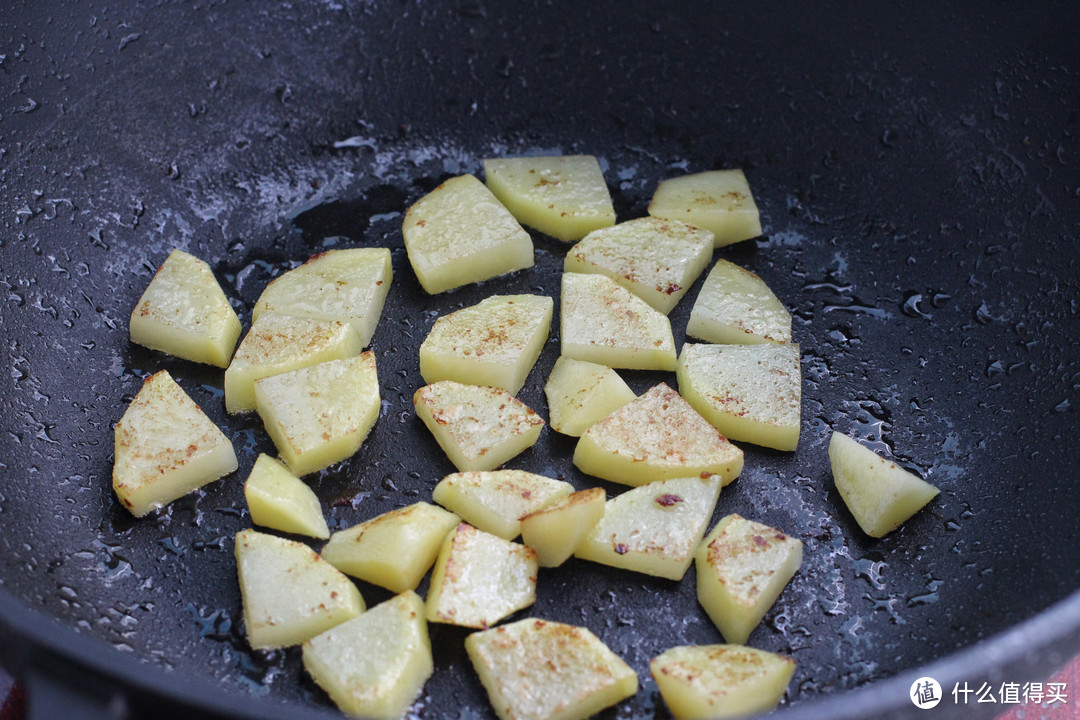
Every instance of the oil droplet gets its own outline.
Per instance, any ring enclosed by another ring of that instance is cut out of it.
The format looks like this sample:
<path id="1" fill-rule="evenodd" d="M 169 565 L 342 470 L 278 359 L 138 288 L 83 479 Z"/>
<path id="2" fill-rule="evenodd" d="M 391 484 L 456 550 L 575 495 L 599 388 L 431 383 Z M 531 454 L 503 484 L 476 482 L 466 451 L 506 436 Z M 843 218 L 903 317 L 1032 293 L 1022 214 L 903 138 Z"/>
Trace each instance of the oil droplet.
<path id="1" fill-rule="evenodd" d="M 222 400 L 224 396 L 224 390 L 222 386 L 221 388 L 208 384 L 201 384 L 199 387 L 201 391 L 208 395 L 211 400 L 218 401 Z"/>
<path id="2" fill-rule="evenodd" d="M 96 568 L 105 575 L 105 580 L 107 584 L 133 573 L 133 569 L 129 560 L 118 553 L 119 546 L 111 546 L 99 540 L 94 543 L 95 550 L 102 554 Z"/>
<path id="3" fill-rule="evenodd" d="M 883 598 L 875 598 L 867 594 L 862 597 L 871 603 L 873 612 L 884 611 L 889 615 L 892 622 L 897 625 L 906 625 L 906 622 L 899 614 L 895 606 L 901 601 L 899 597 L 893 595 Z"/>
<path id="4" fill-rule="evenodd" d="M 193 542 L 191 546 L 194 549 L 199 551 L 212 550 L 224 550 L 226 545 L 227 539 L 224 535 L 210 540 L 201 540 Z"/>
<path id="5" fill-rule="evenodd" d="M 907 293 L 903 301 L 901 310 L 905 316 L 916 318 L 931 319 L 931 315 L 923 309 L 922 305 L 924 298 L 922 293 Z"/>
<path id="6" fill-rule="evenodd" d="M 985 302 L 984 302 L 974 311 L 974 317 L 977 323 L 982 325 L 986 325 L 992 322 L 1002 320 L 1001 316 L 994 316 L 990 311 Z"/>
<path id="7" fill-rule="evenodd" d="M 185 610 L 191 615 L 198 627 L 201 636 L 208 639 L 222 641 L 232 641 L 233 620 L 227 611 L 223 609 L 206 610 L 198 608 L 190 603 L 185 606 Z"/>
<path id="8" fill-rule="evenodd" d="M 882 578 L 883 572 L 887 569 L 887 565 L 880 557 L 876 558 L 873 557 L 857 558 L 852 561 L 854 576 L 866 579 L 874 589 L 881 590 L 885 589 L 885 584 Z"/>
<path id="9" fill-rule="evenodd" d="M 944 581 L 933 577 L 932 575 L 927 575 L 928 581 L 925 593 L 911 597 L 907 602 L 907 607 L 915 607 L 921 605 L 936 603 L 939 599 L 938 591 L 944 583 Z"/>
<path id="10" fill-rule="evenodd" d="M 878 319 L 886 319 L 890 316 L 884 309 L 864 305 L 854 304 L 847 305 L 826 305 L 823 309 L 825 313 L 840 312 L 847 312 L 865 315 Z"/>
<path id="11" fill-rule="evenodd" d="M 158 542 L 159 544 L 174 555 L 182 555 L 184 552 L 184 548 L 175 537 L 170 536 L 160 539 Z"/>

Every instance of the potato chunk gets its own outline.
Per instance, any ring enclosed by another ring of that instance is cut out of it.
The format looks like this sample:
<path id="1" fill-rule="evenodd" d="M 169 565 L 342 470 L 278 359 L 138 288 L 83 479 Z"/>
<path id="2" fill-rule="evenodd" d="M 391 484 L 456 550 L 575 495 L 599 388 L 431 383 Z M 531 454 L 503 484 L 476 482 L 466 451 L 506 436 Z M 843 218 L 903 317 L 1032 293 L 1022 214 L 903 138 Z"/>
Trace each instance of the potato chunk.
<path id="1" fill-rule="evenodd" d="M 196 257 L 175 248 L 159 268 L 132 312 L 129 325 L 130 338 L 134 343 L 178 357 L 223 368 L 227 366 L 241 331 L 241 324 L 208 264 Z"/>
<path id="2" fill-rule="evenodd" d="M 514 612 L 534 603 L 538 566 L 535 550 L 482 531 L 462 522 L 445 539 L 434 567 L 426 602 L 426 616 L 428 621 L 478 628 L 490 627 Z"/>
<path id="3" fill-rule="evenodd" d="M 638 680 L 635 671 L 586 628 L 532 618 L 527 618 L 511 624 L 469 635 L 465 641 L 466 650 L 499 720 L 583 720 L 637 693 Z"/>
<path id="4" fill-rule="evenodd" d="M 360 614 L 365 608 L 364 601 L 353 582 L 304 544 L 248 529 L 235 534 L 235 553 L 243 606 L 245 629 L 251 647 L 255 649 L 272 649 L 296 645 Z"/>
<path id="5" fill-rule="evenodd" d="M 487 187 L 471 174 L 450 178 L 419 200 L 406 211 L 403 223 L 404 242 L 410 262 L 423 289 L 430 295 L 532 266 L 534 262 L 532 239 Z"/>
<path id="6" fill-rule="evenodd" d="M 833 475 L 837 489 L 848 508 L 864 532 L 873 537 L 882 537 L 898 527 L 938 495 L 939 490 L 912 473 L 881 457 L 855 440 L 839 433 L 833 432 L 828 450 Z"/>
<path id="7" fill-rule="evenodd" d="M 705 539 L 696 556 L 697 592 L 699 601 L 729 643 L 744 644 L 801 565 L 803 543 L 772 527 L 732 514 L 723 518 Z"/>
<path id="8" fill-rule="evenodd" d="M 498 470 L 457 473 L 444 477 L 433 490 L 433 500 L 479 529 L 510 541 L 521 533 L 521 517 L 573 492 L 573 486 L 569 483 L 519 470 Z"/>
<path id="9" fill-rule="evenodd" d="M 541 567 L 557 567 L 570 557 L 588 534 L 603 516 L 606 497 L 604 490 L 598 487 L 575 492 L 524 516 L 520 520 L 523 543 L 535 549 Z"/>
<path id="10" fill-rule="evenodd" d="M 419 389 L 414 395 L 413 402 L 417 413 L 458 471 L 493 470 L 533 445 L 537 440 L 544 421 L 522 402 L 504 390 L 497 388 L 462 384 L 452 381 L 441 381 Z"/>
<path id="11" fill-rule="evenodd" d="M 483 164 L 487 186 L 519 222 L 563 241 L 579 240 L 592 230 L 614 224 L 616 217 L 610 195 L 599 164 L 593 155 L 484 159 Z"/>
<path id="12" fill-rule="evenodd" d="M 617 410 L 585 431 L 578 442 L 572 461 L 583 472 L 615 482 L 636 486 L 666 478 L 714 474 L 720 476 L 724 485 L 735 479 L 742 470 L 744 452 L 729 442 L 683 398 L 666 384 L 660 383 L 638 398 Z"/>
<path id="13" fill-rule="evenodd" d="M 242 341 L 224 375 L 224 387 L 226 410 L 230 413 L 253 411 L 256 407 L 254 385 L 254 380 L 329 361 L 355 356 L 362 351 L 363 345 L 354 327 L 347 322 L 294 316 L 266 310 L 259 317 Z"/>
<path id="14" fill-rule="evenodd" d="M 114 453 L 113 486 L 118 499 L 137 518 L 238 469 L 238 462 L 231 442 L 172 378 L 166 370 L 148 377 L 114 429 Z"/>
<path id="15" fill-rule="evenodd" d="M 564 264 L 564 272 L 595 273 L 605 275 L 643 299 L 655 309 L 665 314 L 671 311 L 708 265 L 713 252 L 713 236 L 710 232 L 679 221 L 648 217 L 636 219 L 592 232 L 567 252 Z"/>
<path id="16" fill-rule="evenodd" d="M 398 593 L 415 589 L 434 562 L 445 538 L 461 522 L 457 515 L 423 501 L 402 508 L 390 511 L 365 522 L 334 533 L 321 553 L 325 560 L 347 574 Z"/>
<path id="17" fill-rule="evenodd" d="M 762 229 L 758 210 L 743 171 L 739 169 L 695 173 L 660 181 L 648 208 L 650 216 L 680 220 L 713 232 L 716 248 L 762 235 Z"/>
<path id="18" fill-rule="evenodd" d="M 318 498 L 312 490 L 294 475 L 280 462 L 264 454 L 259 454 L 244 487 L 245 496 L 253 523 L 288 533 L 300 534 L 322 539 L 329 538 L 329 531 Z"/>
<path id="19" fill-rule="evenodd" d="M 253 322 L 257 322 L 262 313 L 269 310 L 291 315 L 346 322 L 351 324 L 359 337 L 361 347 L 368 347 L 373 336 L 392 282 L 391 254 L 388 248 L 350 248 L 325 251 L 313 257 L 301 266 L 289 271 L 270 282 L 258 299 L 252 311 Z"/>
<path id="20" fill-rule="evenodd" d="M 356 717 L 394 719 L 402 717 L 417 698 L 434 670 L 432 651 L 423 612 L 423 601 L 410 589 L 352 619 L 320 634 L 304 643 L 301 655 L 305 669 L 343 712 Z"/>
<path id="21" fill-rule="evenodd" d="M 381 405 L 374 353 L 367 351 L 355 357 L 332 361 L 257 380 L 255 386 L 257 411 L 286 464 L 298 476 L 317 471 L 355 454 L 377 419 Z"/>
<path id="22" fill-rule="evenodd" d="M 419 350 L 420 373 L 428 384 L 443 380 L 452 380 L 466 384 L 495 386 L 514 394 L 520 390 L 548 338 L 553 311 L 553 301 L 550 297 L 534 295 L 490 296 L 476 305 L 464 308 L 438 318 Z"/>
<path id="23" fill-rule="evenodd" d="M 676 646 L 651 660 L 650 671 L 671 714 L 678 720 L 703 720 L 715 718 L 739 718 L 766 712 L 778 704 L 793 674 L 796 663 L 789 657 L 737 645 Z"/>
<path id="24" fill-rule="evenodd" d="M 556 431 L 569 436 L 578 437 L 595 423 L 636 398 L 635 394 L 613 368 L 562 356 L 557 360 L 545 385 L 545 392 L 548 403 L 550 426 Z"/>
<path id="25" fill-rule="evenodd" d="M 672 478 L 629 490 L 607 502 L 604 515 L 580 544 L 575 553 L 578 558 L 674 580 L 680 580 L 688 569 L 714 511 L 721 487 L 720 478 L 714 475 L 701 477 Z"/>
<path id="26" fill-rule="evenodd" d="M 564 273 L 562 279 L 560 328 L 562 355 L 615 368 L 675 370 L 676 356 L 670 322 L 664 314 L 654 309 L 646 302 L 604 275 L 579 273 Z"/>
<path id="27" fill-rule="evenodd" d="M 703 283 L 691 312 L 686 331 L 687 335 L 717 344 L 750 344 L 766 342 L 790 342 L 792 338 L 792 319 L 790 313 L 759 276 L 724 259 L 718 259 Z"/>
<path id="28" fill-rule="evenodd" d="M 677 370 L 679 390 L 686 400 L 723 435 L 733 440 L 744 441 L 781 450 L 795 450 L 799 440 L 801 421 L 801 383 L 800 350 L 798 344 L 711 345 L 686 343 L 683 347 Z"/>

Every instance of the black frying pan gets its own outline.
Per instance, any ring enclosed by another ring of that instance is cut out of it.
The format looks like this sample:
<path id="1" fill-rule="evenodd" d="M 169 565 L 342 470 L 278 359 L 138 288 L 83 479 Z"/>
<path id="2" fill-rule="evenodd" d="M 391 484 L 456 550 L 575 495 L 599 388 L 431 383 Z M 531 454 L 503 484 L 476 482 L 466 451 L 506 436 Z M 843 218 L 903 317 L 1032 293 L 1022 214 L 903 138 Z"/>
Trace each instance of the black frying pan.
<path id="1" fill-rule="evenodd" d="M 746 446 L 746 470 L 722 495 L 716 517 L 735 511 L 782 528 L 805 542 L 805 565 L 750 642 L 799 661 L 782 716 L 853 717 L 915 711 L 906 694 L 913 678 L 932 673 L 943 683 L 1038 679 L 1080 647 L 1080 496 L 1072 490 L 1079 375 L 1075 345 L 1080 197 L 1076 4 L 1025 6 L 785 3 L 769 9 L 724 4 L 352 3 L 310 0 L 296 4 L 19 2 L 0 10 L 1 319 L 10 370 L 2 381 L 0 610 L 3 662 L 27 682 L 33 716 L 334 717 L 329 701 L 302 672 L 297 651 L 251 653 L 243 638 L 230 537 L 249 524 L 240 486 L 257 452 L 273 450 L 255 419 L 224 416 L 220 372 L 140 349 L 127 341 L 126 316 L 168 250 L 178 245 L 210 261 L 244 321 L 266 281 L 325 247 L 391 246 L 396 280 L 374 341 L 385 403 L 373 434 L 356 457 L 310 479 L 336 528 L 423 498 L 451 467 L 411 412 L 411 393 L 421 384 L 415 351 L 436 316 L 498 292 L 557 292 L 564 245 L 536 234 L 536 268 L 436 297 L 424 296 L 409 268 L 399 232 L 402 210 L 447 177 L 477 170 L 484 156 L 530 153 L 590 153 L 601 157 L 620 219 L 640 217 L 659 178 L 734 165 L 746 169 L 764 218 L 765 236 L 716 253 L 760 273 L 792 310 L 804 360 L 803 437 L 794 455 Z M 166 367 L 235 441 L 241 471 L 145 520 L 131 519 L 110 493 L 112 427 L 146 374 Z M 646 662 L 670 645 L 721 640 L 695 602 L 693 573 L 678 584 L 575 561 L 542 575 L 533 615 L 590 626 L 640 672 L 641 691 L 604 717 L 666 716 Z M 942 495 L 899 531 L 878 542 L 864 537 L 833 491 L 824 448 L 831 429 L 853 434 L 941 487 Z M 437 668 L 416 711 L 420 717 L 486 717 L 491 712 L 461 649 L 464 631 L 432 625 Z M 547 430 L 536 447 L 509 464 L 592 485 L 570 464 L 571 442 Z M 543 382 L 559 351 L 555 333 L 520 396 L 543 413 Z M 697 286 L 671 315 L 679 343 Z M 627 373 L 638 392 L 669 376 Z M 977 708 L 947 702 L 938 707 L 969 718 Z M 387 593 L 362 585 L 370 605 Z"/>

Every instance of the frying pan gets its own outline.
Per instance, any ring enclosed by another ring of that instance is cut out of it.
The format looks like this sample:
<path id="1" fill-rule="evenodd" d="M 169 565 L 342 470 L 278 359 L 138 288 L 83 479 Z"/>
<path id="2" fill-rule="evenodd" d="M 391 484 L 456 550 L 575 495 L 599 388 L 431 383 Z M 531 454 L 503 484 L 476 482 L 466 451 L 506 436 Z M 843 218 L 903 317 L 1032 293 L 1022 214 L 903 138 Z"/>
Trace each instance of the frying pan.
<path id="1" fill-rule="evenodd" d="M 918 712 L 907 697 L 912 679 L 931 674 L 947 694 L 937 714 L 970 717 L 999 707 L 952 703 L 952 685 L 1038 680 L 1080 648 L 1080 501 L 1072 474 L 1080 373 L 1075 348 L 1080 215 L 1078 7 L 1074 4 L 780 2 L 769 7 L 724 3 L 366 2 L 323 0 L 258 4 L 122 0 L 108 3 L 10 2 L 0 12 L 1 313 L 8 367 L 0 400 L 4 478 L 0 487 L 0 656 L 27 685 L 32 717 L 335 717 L 328 699 L 302 672 L 297 651 L 251 652 L 243 637 L 231 537 L 248 525 L 241 484 L 257 453 L 274 451 L 255 418 L 224 415 L 221 373 L 130 345 L 125 320 L 158 264 L 177 245 L 209 261 L 245 323 L 265 282 L 329 247 L 390 246 L 396 279 L 374 341 L 383 392 L 383 413 L 357 456 L 309 479 L 335 528 L 420 499 L 452 468 L 411 412 L 411 394 L 420 385 L 416 349 L 437 316 L 496 293 L 557 293 L 564 246 L 536 233 L 536 268 L 434 297 L 423 294 L 409 268 L 399 229 L 404 208 L 449 176 L 478 171 L 481 158 L 508 154 L 587 153 L 599 156 L 621 220 L 642 216 L 657 181 L 671 175 L 723 167 L 744 167 L 762 212 L 765 236 L 716 252 L 762 275 L 792 311 L 804 371 L 803 438 L 795 454 L 746 447 L 746 470 L 721 496 L 716 516 L 738 511 L 803 539 L 805 564 L 749 642 L 799 662 L 779 717 L 899 717 Z M 147 519 L 131 519 L 111 494 L 112 427 L 148 373 L 166 367 L 235 442 L 241 470 Z M 602 717 L 666 717 L 647 659 L 672 645 L 721 641 L 695 602 L 693 572 L 677 584 L 573 560 L 541 575 L 537 604 L 524 614 L 587 625 L 639 671 L 641 691 Z M 942 488 L 940 498 L 881 541 L 864 537 L 834 492 L 824 450 L 832 429 L 853 435 Z M 418 717 L 489 717 L 487 701 L 461 650 L 464 631 L 432 625 L 437 669 L 414 711 Z M 547 430 L 536 447 L 509 463 L 586 486 L 596 484 L 570 465 L 571 441 Z M 544 413 L 543 382 L 559 351 L 555 332 L 520 397 Z M 671 316 L 679 344 L 698 284 Z M 669 376 L 638 371 L 625 376 L 638 392 Z M 361 583 L 369 605 L 387 593 Z"/>

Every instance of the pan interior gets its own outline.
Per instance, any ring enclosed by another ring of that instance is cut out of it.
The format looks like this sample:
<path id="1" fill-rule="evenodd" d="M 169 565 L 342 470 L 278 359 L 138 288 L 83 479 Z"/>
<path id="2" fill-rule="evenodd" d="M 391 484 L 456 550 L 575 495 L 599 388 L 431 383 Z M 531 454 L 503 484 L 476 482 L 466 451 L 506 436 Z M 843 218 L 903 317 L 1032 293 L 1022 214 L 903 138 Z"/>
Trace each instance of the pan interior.
<path id="1" fill-rule="evenodd" d="M 1 319 L 11 369 L 1 399 L 5 480 L 0 487 L 0 583 L 7 592 L 107 645 L 183 675 L 214 679 L 230 691 L 327 706 L 326 698 L 301 671 L 298 651 L 251 652 L 242 633 L 231 536 L 249 525 L 241 484 L 257 453 L 274 451 L 255 418 L 224 415 L 221 371 L 164 357 L 127 341 L 127 315 L 167 251 L 178 246 L 209 261 L 245 323 L 265 283 L 318 251 L 377 245 L 392 249 L 394 284 L 372 346 L 378 361 L 384 407 L 372 435 L 354 458 L 309 478 L 335 529 L 429 496 L 450 466 L 411 410 L 412 392 L 421 385 L 416 351 L 436 317 L 496 293 L 558 294 L 565 245 L 535 233 L 536 267 L 438 296 L 425 295 L 408 265 L 399 228 L 406 207 L 448 177 L 479 170 L 482 158 L 502 155 L 587 153 L 599 156 L 620 220 L 642 216 L 658 180 L 685 172 L 743 166 L 762 212 L 766 235 L 715 253 L 759 273 L 791 310 L 803 361 L 803 437 L 795 454 L 746 446 L 746 470 L 721 496 L 716 517 L 735 512 L 783 529 L 805 543 L 804 565 L 750 643 L 797 659 L 788 704 L 843 692 L 940 658 L 1036 614 L 1080 585 L 1080 552 L 1068 440 L 1076 428 L 1080 371 L 1068 331 L 1076 326 L 1078 202 L 1075 75 L 1080 68 L 1063 25 L 1029 15 L 991 19 L 953 7 L 928 18 L 882 6 L 851 17 L 843 43 L 830 38 L 838 18 L 791 4 L 784 15 L 717 7 L 531 6 L 300 3 L 249 10 L 230 4 L 146 6 L 135 2 L 74 8 L 32 3 L 6 33 L 19 51 L 0 58 L 7 77 L 26 76 L 1 111 L 0 187 L 5 189 Z M 130 518 L 111 493 L 112 427 L 147 374 L 165 367 L 235 442 L 241 470 L 143 521 Z M 647 670 L 649 658 L 674 645 L 721 641 L 695 600 L 693 571 L 679 584 L 573 561 L 541 575 L 534 616 L 590 626 L 637 670 L 644 686 L 617 714 L 645 718 L 664 712 Z M 853 435 L 939 486 L 942 496 L 898 531 L 878 542 L 863 536 L 835 494 L 825 454 L 832 429 Z M 463 630 L 432 625 L 437 669 L 416 712 L 439 718 L 452 706 L 489 710 L 462 650 Z M 596 483 L 571 466 L 572 442 L 547 430 L 536 447 L 510 463 L 585 487 Z M 543 383 L 559 352 L 554 332 L 520 397 L 544 415 Z M 679 345 L 699 282 L 670 316 Z M 624 375 L 638 393 L 672 375 L 635 371 Z M 953 32 L 973 39 L 970 53 L 954 49 Z M 369 606 L 387 593 L 362 584 Z"/>

